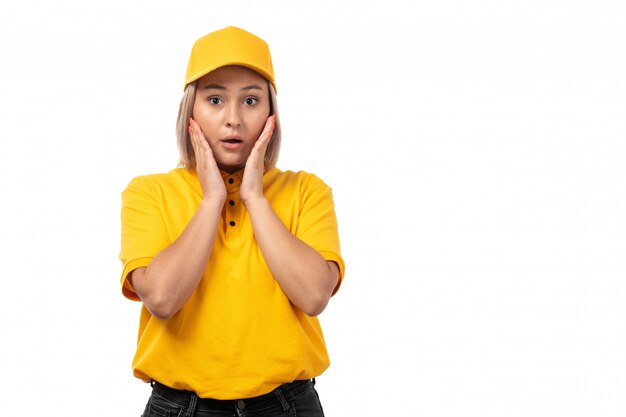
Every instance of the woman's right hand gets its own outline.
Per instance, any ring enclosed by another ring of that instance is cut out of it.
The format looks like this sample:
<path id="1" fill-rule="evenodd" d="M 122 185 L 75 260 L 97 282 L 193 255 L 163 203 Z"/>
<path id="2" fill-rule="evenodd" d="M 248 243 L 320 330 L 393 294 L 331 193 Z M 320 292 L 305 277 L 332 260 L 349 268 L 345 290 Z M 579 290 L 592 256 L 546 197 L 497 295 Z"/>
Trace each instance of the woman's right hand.
<path id="1" fill-rule="evenodd" d="M 204 275 L 217 233 L 226 196 L 226 187 L 210 147 L 199 125 L 190 118 L 189 134 L 195 154 L 197 175 L 202 189 L 203 197 L 196 212 L 177 239 L 158 253 L 145 268 L 137 268 L 130 277 L 133 289 L 153 316 L 161 320 L 167 320 L 177 313 L 192 295 Z"/>
<path id="2" fill-rule="evenodd" d="M 189 131 L 192 145 L 194 150 L 196 165 L 196 171 L 203 193 L 203 199 L 209 199 L 211 200 L 218 199 L 224 202 L 227 195 L 225 184 L 213 155 L 212 151 L 200 127 L 191 117 L 189 120 Z"/>

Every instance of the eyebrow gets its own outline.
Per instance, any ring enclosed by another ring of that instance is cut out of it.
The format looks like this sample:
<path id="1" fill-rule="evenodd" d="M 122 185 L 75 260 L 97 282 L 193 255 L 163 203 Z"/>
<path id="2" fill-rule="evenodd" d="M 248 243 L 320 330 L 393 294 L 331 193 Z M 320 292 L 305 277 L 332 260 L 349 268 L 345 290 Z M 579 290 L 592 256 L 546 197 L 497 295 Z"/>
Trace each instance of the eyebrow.
<path id="1" fill-rule="evenodd" d="M 228 90 L 225 86 L 217 84 L 210 84 L 203 87 L 202 90 L 214 89 L 223 90 Z M 262 91 L 263 90 L 260 86 L 256 84 L 251 84 L 253 85 L 246 86 L 240 89 L 243 91 L 256 90 L 258 90 Z"/>

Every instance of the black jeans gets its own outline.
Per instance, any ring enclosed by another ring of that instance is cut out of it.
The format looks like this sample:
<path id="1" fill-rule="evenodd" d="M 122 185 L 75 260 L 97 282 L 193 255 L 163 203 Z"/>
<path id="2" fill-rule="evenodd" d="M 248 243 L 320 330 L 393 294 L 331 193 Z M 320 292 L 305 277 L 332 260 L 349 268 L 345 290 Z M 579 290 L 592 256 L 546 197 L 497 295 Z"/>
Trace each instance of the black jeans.
<path id="1" fill-rule="evenodd" d="M 193 392 L 172 389 L 157 382 L 153 383 L 153 390 L 142 417 L 264 417 L 284 416 L 299 417 L 323 417 L 324 415 L 315 386 L 315 379 L 311 380 L 301 380 L 282 385 L 271 392 L 257 397 L 237 400 L 220 400 L 200 398 Z"/>

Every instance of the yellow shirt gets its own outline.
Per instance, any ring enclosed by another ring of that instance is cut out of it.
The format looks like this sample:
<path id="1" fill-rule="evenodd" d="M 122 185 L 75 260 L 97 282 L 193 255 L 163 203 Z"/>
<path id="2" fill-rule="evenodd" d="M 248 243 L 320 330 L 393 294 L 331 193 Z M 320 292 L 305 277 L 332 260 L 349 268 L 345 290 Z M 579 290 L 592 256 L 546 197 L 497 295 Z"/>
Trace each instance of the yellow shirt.
<path id="1" fill-rule="evenodd" d="M 319 376 L 330 364 L 322 332 L 317 318 L 308 316 L 291 304 L 270 272 L 254 236 L 250 217 L 239 197 L 239 192 L 243 171 L 232 174 L 222 172 L 228 194 L 214 246 L 201 281 L 185 305 L 169 320 L 158 320 L 142 305 L 137 349 L 133 362 L 134 375 L 145 381 L 153 379 L 173 388 L 194 391 L 202 398 L 232 399 L 253 397 L 269 392 L 283 383 Z M 139 300 L 126 278 L 132 270 L 146 266 L 163 249 L 178 238 L 197 210 L 203 193 L 194 170 L 178 168 L 167 173 L 143 176 L 133 179 L 122 195 L 122 241 L 120 257 L 123 263 L 122 289 L 125 296 L 134 300 Z M 274 168 L 263 175 L 264 194 L 277 215 L 294 235 L 315 249 L 326 259 L 338 263 L 341 278 L 335 292 L 343 279 L 344 263 L 340 253 L 338 231 L 331 190 L 324 182 L 311 173 L 283 171 Z"/>

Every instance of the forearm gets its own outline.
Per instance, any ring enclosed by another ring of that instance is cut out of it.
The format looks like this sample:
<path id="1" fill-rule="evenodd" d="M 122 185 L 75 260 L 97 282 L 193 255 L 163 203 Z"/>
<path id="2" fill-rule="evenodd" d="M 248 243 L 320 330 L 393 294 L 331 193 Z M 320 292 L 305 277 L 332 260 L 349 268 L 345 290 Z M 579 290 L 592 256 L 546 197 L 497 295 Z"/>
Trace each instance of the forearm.
<path id="1" fill-rule="evenodd" d="M 334 264 L 330 265 L 317 251 L 293 235 L 284 225 L 265 198 L 259 198 L 245 203 L 251 218 L 254 234 L 266 262 L 276 280 L 290 301 L 301 310 L 307 314 L 312 316 L 320 314 L 325 308 L 336 285 L 338 278 L 338 269 Z"/>
<path id="2" fill-rule="evenodd" d="M 137 294 L 154 316 L 162 319 L 166 319 L 172 316 L 184 305 L 196 288 L 202 277 L 213 247 L 223 205 L 223 201 L 204 199 L 192 219 L 178 238 L 170 245 L 161 251 L 150 263 L 145 270 L 132 275 L 132 284 Z"/>

